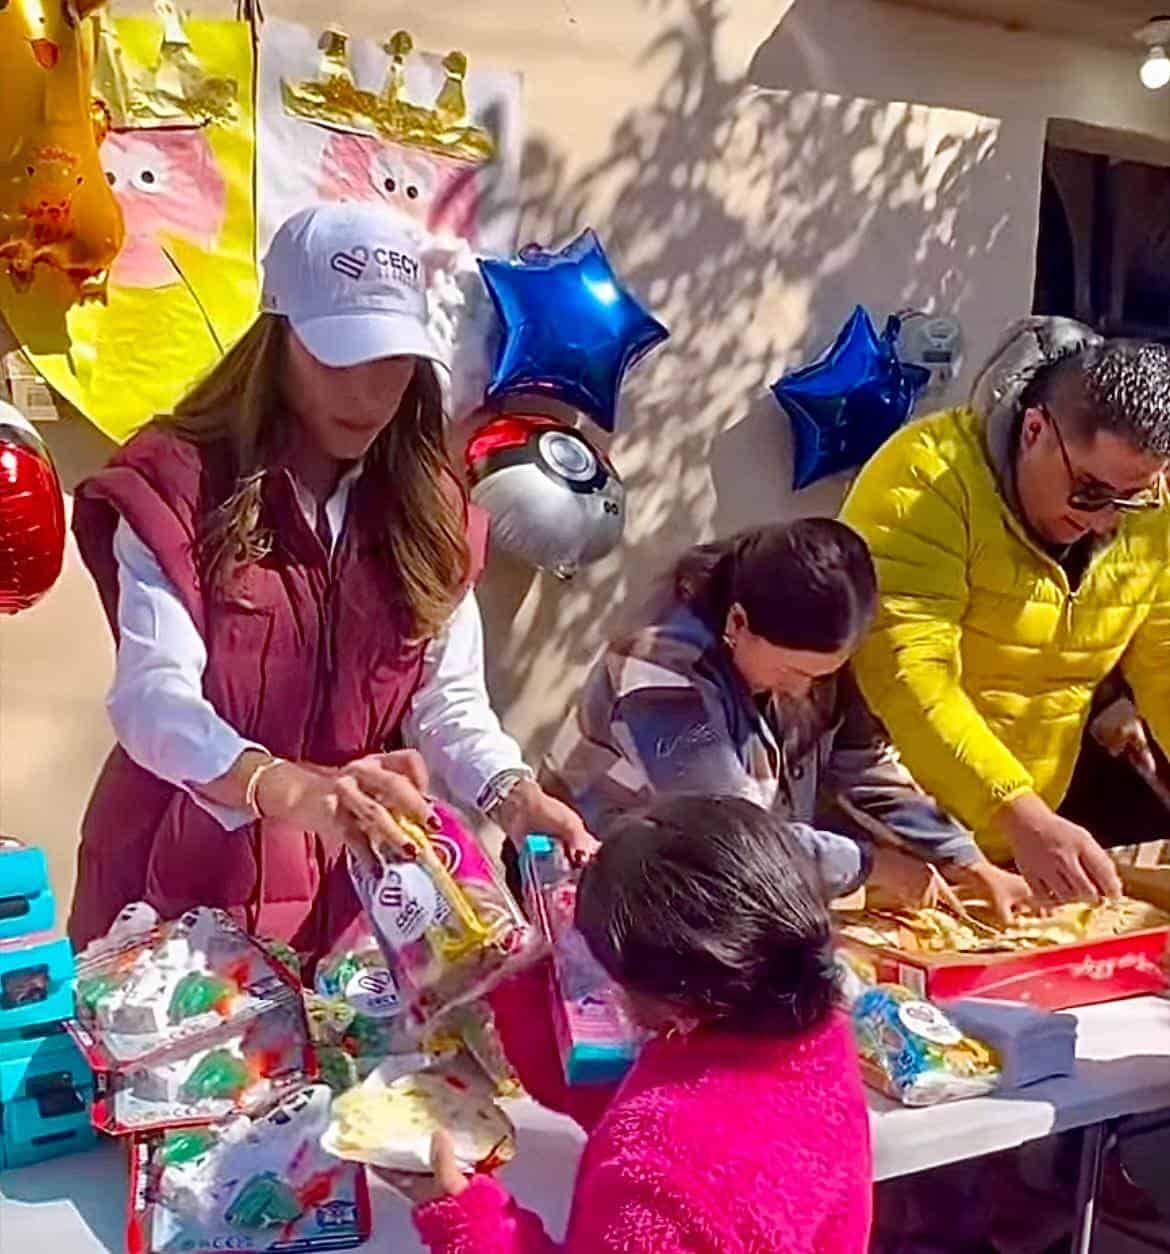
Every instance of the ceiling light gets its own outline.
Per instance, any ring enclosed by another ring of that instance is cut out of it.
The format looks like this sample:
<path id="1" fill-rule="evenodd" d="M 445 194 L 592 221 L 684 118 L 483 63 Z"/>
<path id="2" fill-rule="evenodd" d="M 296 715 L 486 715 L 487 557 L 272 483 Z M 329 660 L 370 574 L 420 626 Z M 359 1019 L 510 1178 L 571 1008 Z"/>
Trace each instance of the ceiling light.
<path id="1" fill-rule="evenodd" d="M 1153 91 L 1170 85 L 1170 56 L 1167 51 L 1170 41 L 1170 17 L 1160 16 L 1152 19 L 1134 34 L 1135 39 L 1148 49 L 1140 67 L 1139 76 L 1144 86 Z"/>

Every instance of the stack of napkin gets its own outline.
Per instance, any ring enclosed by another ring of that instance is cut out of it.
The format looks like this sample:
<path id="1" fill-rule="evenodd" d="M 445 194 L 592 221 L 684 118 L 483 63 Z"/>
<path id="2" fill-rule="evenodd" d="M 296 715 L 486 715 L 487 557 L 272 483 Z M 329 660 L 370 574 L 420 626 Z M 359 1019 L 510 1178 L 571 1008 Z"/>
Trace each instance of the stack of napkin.
<path id="1" fill-rule="evenodd" d="M 971 998 L 945 1002 L 945 1011 L 964 1033 L 984 1042 L 996 1051 L 1001 1061 L 1002 1088 L 1020 1088 L 1043 1080 L 1075 1074 L 1077 1022 L 1074 1016 L 1039 1010 L 1021 1003 Z"/>

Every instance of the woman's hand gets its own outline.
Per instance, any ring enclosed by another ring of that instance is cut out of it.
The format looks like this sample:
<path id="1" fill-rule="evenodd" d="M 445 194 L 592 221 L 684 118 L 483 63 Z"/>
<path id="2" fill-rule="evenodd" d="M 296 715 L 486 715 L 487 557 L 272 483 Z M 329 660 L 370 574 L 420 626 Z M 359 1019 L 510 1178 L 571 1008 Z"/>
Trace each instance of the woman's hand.
<path id="1" fill-rule="evenodd" d="M 414 859 L 418 851 L 395 817 L 402 817 L 434 831 L 440 823 L 425 795 L 427 772 L 421 756 L 413 751 L 367 755 L 335 770 L 299 763 L 280 763 L 263 774 L 256 792 L 256 803 L 262 815 L 301 826 L 328 841 L 343 842 L 370 873 L 377 870 L 376 852 L 382 848 L 395 858 Z"/>
<path id="2" fill-rule="evenodd" d="M 877 909 L 916 909 L 936 907 L 941 901 L 952 909 L 961 910 L 961 906 L 953 891 L 933 865 L 894 849 L 878 845 L 873 848 L 873 864 L 865 886 L 867 906 Z"/>
<path id="3" fill-rule="evenodd" d="M 567 805 L 548 794 L 534 780 L 521 780 L 495 809 L 491 817 L 519 848 L 529 833 L 540 833 L 558 840 L 564 847 L 573 865 L 582 866 L 596 851 L 600 844 L 587 830 L 581 818 Z"/>
<path id="4" fill-rule="evenodd" d="M 459 1168 L 450 1134 L 443 1128 L 433 1134 L 430 1153 L 431 1174 L 401 1172 L 372 1167 L 372 1172 L 413 1205 L 417 1206 L 445 1197 L 457 1197 L 467 1189 L 469 1182 Z"/>
<path id="5" fill-rule="evenodd" d="M 998 920 L 1009 923 L 1016 913 L 1034 904 L 1033 893 L 1028 883 L 1022 876 L 996 866 L 984 857 L 969 866 L 948 869 L 948 875 L 952 882 L 971 887 L 989 902 Z"/>

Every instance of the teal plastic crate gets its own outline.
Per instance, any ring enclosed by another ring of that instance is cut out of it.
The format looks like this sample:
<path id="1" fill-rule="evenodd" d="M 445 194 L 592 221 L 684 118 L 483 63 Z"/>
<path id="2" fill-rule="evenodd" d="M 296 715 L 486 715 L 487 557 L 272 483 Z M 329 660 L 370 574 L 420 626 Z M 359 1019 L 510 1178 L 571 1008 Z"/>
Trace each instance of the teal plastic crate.
<path id="1" fill-rule="evenodd" d="M 73 980 L 75 967 L 70 941 L 42 935 L 33 937 L 24 937 L 0 941 L 0 1038 L 39 1024 L 48 1024 L 74 1018 Z"/>
<path id="2" fill-rule="evenodd" d="M 54 927 L 55 903 L 49 882 L 46 860 L 40 849 L 29 847 L 13 838 L 0 836 L 0 941 L 46 931 Z"/>
<path id="3" fill-rule="evenodd" d="M 92 1087 L 93 1077 L 89 1064 L 63 1023 L 40 1026 L 7 1036 L 0 1036 L 0 1105 L 32 1096 L 44 1086 L 38 1083 L 45 1075 L 62 1077 L 76 1087 Z"/>
<path id="4" fill-rule="evenodd" d="M 90 1067 L 61 1023 L 32 1028 L 0 1038 L 0 1169 L 23 1166 L 89 1148 L 97 1141 L 90 1117 L 93 1092 L 93 1079 Z"/>

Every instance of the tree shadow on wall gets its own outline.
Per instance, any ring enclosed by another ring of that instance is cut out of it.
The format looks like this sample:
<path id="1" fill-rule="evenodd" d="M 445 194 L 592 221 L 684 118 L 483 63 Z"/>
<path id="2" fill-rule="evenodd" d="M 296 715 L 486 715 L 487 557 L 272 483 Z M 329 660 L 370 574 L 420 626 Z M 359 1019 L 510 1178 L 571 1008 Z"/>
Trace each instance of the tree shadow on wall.
<path id="1" fill-rule="evenodd" d="M 785 90 L 721 75 L 712 53 L 719 33 L 721 7 L 706 0 L 664 0 L 662 31 L 639 58 L 646 79 L 663 83 L 656 96 L 620 119 L 604 157 L 570 177 L 566 154 L 542 138 L 527 145 L 522 178 L 524 237 L 559 246 L 589 224 L 598 230 L 619 274 L 672 330 L 670 340 L 630 373 L 611 452 L 629 490 L 630 512 L 625 541 L 617 553 L 564 586 L 495 559 L 484 588 L 490 683 L 500 705 L 511 705 L 519 723 L 534 729 L 529 749 L 542 750 L 578 686 L 581 671 L 620 616 L 645 595 L 651 577 L 688 544 L 747 525 L 802 514 L 834 512 L 840 499 L 840 479 L 794 496 L 787 422 L 765 389 L 782 370 L 812 359 L 832 338 L 856 302 L 866 303 L 879 323 L 888 311 L 934 298 L 961 316 L 978 256 L 994 245 L 1005 215 L 969 204 L 973 182 L 995 167 L 995 124 L 972 118 L 955 133 L 943 133 L 913 107 Z M 782 40 L 794 8 L 767 41 Z"/>

